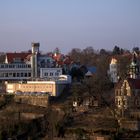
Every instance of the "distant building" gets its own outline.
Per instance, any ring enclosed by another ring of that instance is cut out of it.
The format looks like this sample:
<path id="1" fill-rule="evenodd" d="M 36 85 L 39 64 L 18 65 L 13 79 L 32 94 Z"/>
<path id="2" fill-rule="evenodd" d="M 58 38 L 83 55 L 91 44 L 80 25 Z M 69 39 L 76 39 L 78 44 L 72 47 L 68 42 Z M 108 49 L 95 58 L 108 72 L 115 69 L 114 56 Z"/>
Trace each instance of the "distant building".
<path id="1" fill-rule="evenodd" d="M 140 62 L 137 57 L 136 53 L 134 51 L 133 56 L 131 63 L 129 67 L 128 74 L 130 78 L 136 79 L 140 79 Z"/>
<path id="2" fill-rule="evenodd" d="M 48 79 L 52 78 L 56 78 L 63 74 L 64 72 L 62 71 L 65 71 L 65 74 L 68 74 L 69 70 L 69 66 L 71 63 L 71 59 L 67 56 L 65 56 L 59 53 L 45 54 L 41 54 L 39 50 L 40 44 L 38 43 L 32 43 L 32 49 L 30 52 L 12 53 L 6 53 L 5 62 L 0 64 L 0 81 L 21 81 L 32 80 L 38 78 L 48 78 Z"/>
<path id="3" fill-rule="evenodd" d="M 140 95 L 139 97 L 140 93 L 140 79 L 135 79 L 129 78 L 124 80 L 123 80 L 118 83 L 115 89 L 115 103 L 117 108 L 121 114 L 121 115 L 125 115 L 122 113 L 127 113 L 128 109 L 130 111 L 132 109 L 139 109 L 140 107 Z"/>
<path id="4" fill-rule="evenodd" d="M 7 93 L 18 94 L 26 94 L 26 95 L 34 93 L 33 94 L 37 93 L 40 94 L 49 94 L 51 96 L 58 96 L 63 92 L 64 88 L 68 86 L 70 83 L 71 85 L 71 76 L 67 75 L 68 76 L 64 75 L 61 75 L 57 80 L 45 81 L 28 81 L 25 83 L 7 83 L 6 86 L 6 91 Z"/>
<path id="5" fill-rule="evenodd" d="M 40 68 L 40 78 L 56 78 L 60 76 L 61 74 L 62 76 L 62 68 Z"/>
<path id="6" fill-rule="evenodd" d="M 118 68 L 117 59 L 113 58 L 112 57 L 111 62 L 109 68 L 108 75 L 109 73 L 110 79 L 113 83 L 117 83 L 118 81 Z"/>

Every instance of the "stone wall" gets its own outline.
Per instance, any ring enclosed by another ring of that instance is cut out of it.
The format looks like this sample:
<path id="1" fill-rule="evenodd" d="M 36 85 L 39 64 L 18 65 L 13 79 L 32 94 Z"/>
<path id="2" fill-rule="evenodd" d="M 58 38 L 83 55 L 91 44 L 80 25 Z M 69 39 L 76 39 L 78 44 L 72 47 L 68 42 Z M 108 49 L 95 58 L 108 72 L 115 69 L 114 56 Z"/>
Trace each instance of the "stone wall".
<path id="1" fill-rule="evenodd" d="M 49 96 L 47 95 L 15 95 L 14 98 L 15 102 L 27 104 L 39 106 L 46 107 L 48 106 L 49 98 Z"/>
<path id="2" fill-rule="evenodd" d="M 137 131 L 140 130 L 140 121 L 136 120 L 122 120 L 120 123 L 120 128 L 128 129 L 133 131 Z"/>

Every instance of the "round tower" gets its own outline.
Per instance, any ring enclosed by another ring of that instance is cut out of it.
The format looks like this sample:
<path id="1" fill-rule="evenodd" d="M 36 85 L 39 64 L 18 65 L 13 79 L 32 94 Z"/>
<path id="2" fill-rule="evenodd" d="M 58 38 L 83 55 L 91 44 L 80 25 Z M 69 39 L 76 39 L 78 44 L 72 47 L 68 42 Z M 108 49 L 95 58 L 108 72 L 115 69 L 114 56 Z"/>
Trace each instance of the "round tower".
<path id="1" fill-rule="evenodd" d="M 32 71 L 32 78 L 37 78 L 38 76 L 38 60 L 39 48 L 40 44 L 38 43 L 32 43 L 32 57 L 31 61 Z"/>

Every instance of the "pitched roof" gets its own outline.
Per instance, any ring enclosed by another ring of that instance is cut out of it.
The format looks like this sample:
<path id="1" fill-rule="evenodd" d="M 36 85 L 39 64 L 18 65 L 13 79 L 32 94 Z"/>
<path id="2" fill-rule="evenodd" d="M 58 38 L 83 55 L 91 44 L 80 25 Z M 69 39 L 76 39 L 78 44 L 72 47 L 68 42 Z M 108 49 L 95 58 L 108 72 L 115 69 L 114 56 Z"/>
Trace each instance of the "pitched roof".
<path id="1" fill-rule="evenodd" d="M 19 58 L 22 62 L 23 61 L 27 58 L 27 56 L 31 54 L 32 53 L 7 53 L 6 55 L 8 63 L 13 63 L 15 58 Z"/>
<path id="2" fill-rule="evenodd" d="M 87 76 L 92 76 L 93 74 L 89 71 L 84 75 Z"/>
<path id="3" fill-rule="evenodd" d="M 140 79 L 136 79 L 128 78 L 127 80 L 130 85 L 133 89 L 140 89 Z"/>
<path id="4" fill-rule="evenodd" d="M 125 79 L 126 80 L 127 80 L 129 84 L 132 89 L 140 89 L 140 79 L 136 79 L 129 78 Z M 119 81 L 116 85 L 115 88 L 116 89 L 120 89 L 121 88 L 124 81 L 124 80 Z"/>
<path id="5" fill-rule="evenodd" d="M 91 66 L 93 67 L 87 67 L 88 71 L 92 73 L 92 74 L 95 73 L 97 72 L 95 71 L 97 71 L 95 66 Z"/>

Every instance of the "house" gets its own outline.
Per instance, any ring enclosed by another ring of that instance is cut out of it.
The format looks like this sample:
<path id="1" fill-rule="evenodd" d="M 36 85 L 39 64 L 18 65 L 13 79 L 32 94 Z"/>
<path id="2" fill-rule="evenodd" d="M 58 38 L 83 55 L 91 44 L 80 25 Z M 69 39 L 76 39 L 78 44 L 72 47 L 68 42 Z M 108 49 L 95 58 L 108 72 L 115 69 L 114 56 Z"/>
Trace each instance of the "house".
<path id="1" fill-rule="evenodd" d="M 136 79 L 128 78 L 127 79 L 120 81 L 119 82 L 116 86 L 115 89 L 115 103 L 120 116 L 125 116 L 125 114 L 131 114 L 129 113 L 135 110 L 139 110 L 140 108 L 140 79 Z"/>
<path id="2" fill-rule="evenodd" d="M 85 111 L 92 107 L 98 107 L 99 105 L 99 100 L 91 95 L 85 95 L 85 96 L 77 98 L 77 99 L 73 101 L 73 109 L 76 111 L 82 111 L 80 112 Z"/>

